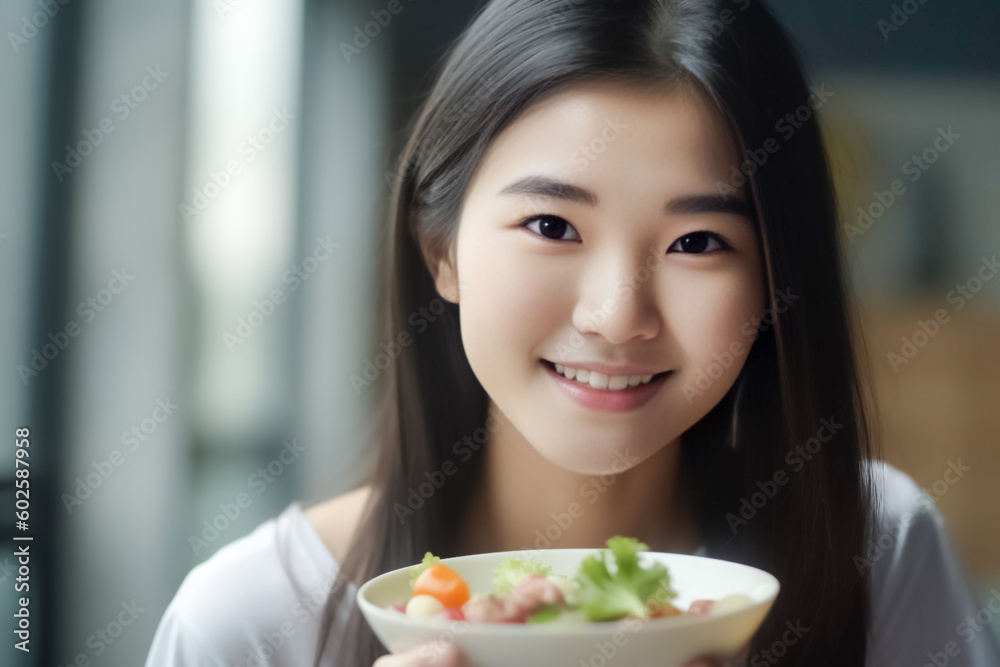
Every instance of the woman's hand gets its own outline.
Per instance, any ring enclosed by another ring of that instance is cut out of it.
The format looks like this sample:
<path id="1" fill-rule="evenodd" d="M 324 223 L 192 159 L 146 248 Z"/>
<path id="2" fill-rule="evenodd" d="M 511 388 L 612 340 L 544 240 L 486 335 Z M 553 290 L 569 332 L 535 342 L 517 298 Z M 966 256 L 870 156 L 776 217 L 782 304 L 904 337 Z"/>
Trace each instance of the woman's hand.
<path id="1" fill-rule="evenodd" d="M 468 667 L 469 663 L 464 653 L 452 645 L 442 642 L 429 642 L 417 646 L 403 653 L 381 657 L 374 663 L 373 667 Z M 685 663 L 684 667 L 741 667 L 745 665 L 749 652 L 749 642 L 739 653 L 731 656 L 699 656 Z"/>
<path id="2" fill-rule="evenodd" d="M 438 641 L 421 644 L 403 653 L 392 655 L 384 656 L 376 660 L 373 667 L 468 667 L 469 663 L 464 653 L 453 645 Z"/>
<path id="3" fill-rule="evenodd" d="M 699 656 L 685 663 L 684 667 L 745 667 L 749 654 L 750 646 L 749 641 L 738 653 L 730 656 Z"/>

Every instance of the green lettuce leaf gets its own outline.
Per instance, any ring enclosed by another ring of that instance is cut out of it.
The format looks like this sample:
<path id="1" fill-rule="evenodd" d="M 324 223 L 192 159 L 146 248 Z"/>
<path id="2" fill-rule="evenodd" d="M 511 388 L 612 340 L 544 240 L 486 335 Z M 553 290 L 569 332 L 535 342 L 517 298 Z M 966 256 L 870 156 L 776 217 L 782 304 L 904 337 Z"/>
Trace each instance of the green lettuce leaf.
<path id="1" fill-rule="evenodd" d="M 607 541 L 608 547 L 615 559 L 616 571 L 613 576 L 608 569 L 605 560 L 607 550 L 599 551 L 599 557 L 589 556 L 583 560 L 575 578 L 579 585 L 577 600 L 588 621 L 607 621 L 619 619 L 630 613 L 642 618 L 649 618 L 648 604 L 666 604 L 677 595 L 671 587 L 669 575 L 665 566 L 657 562 L 646 569 L 639 566 L 638 552 L 648 550 L 648 546 L 634 538 L 615 536 Z"/>
<path id="2" fill-rule="evenodd" d="M 547 576 L 552 574 L 551 567 L 542 565 L 529 559 L 522 560 L 508 556 L 495 570 L 493 582 L 493 594 L 497 596 L 505 596 L 512 593 L 517 584 L 530 574 L 542 574 Z"/>
<path id="3" fill-rule="evenodd" d="M 542 607 L 532 615 L 526 618 L 526 623 L 544 623 L 551 622 L 560 616 L 560 607 L 554 604 L 550 604 Z"/>

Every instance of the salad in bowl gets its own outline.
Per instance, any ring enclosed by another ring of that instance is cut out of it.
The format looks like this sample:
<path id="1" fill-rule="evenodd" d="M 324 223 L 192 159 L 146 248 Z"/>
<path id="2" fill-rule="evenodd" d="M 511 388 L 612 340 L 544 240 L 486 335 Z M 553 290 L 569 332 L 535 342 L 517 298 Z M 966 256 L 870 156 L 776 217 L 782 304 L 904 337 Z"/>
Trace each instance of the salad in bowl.
<path id="1" fill-rule="evenodd" d="M 752 637 L 768 613 L 780 588 L 776 578 L 764 571 L 737 563 L 692 555 L 652 552 L 637 539 L 618 536 L 608 540 L 606 549 L 558 549 L 487 553 L 441 559 L 426 552 L 422 562 L 379 575 L 361 585 L 356 594 L 357 604 L 380 642 L 395 654 L 435 640 L 456 644 L 476 667 L 575 667 L 614 663 L 631 667 L 680 667 L 695 655 L 736 653 Z"/>
<path id="2" fill-rule="evenodd" d="M 388 607 L 411 617 L 493 623 L 513 623 L 600 622 L 620 620 L 658 618 L 689 614 L 704 614 L 735 609 L 753 604 L 746 594 L 732 594 L 719 601 L 701 599 L 692 601 L 686 611 L 670 603 L 677 595 L 670 585 L 670 575 L 665 565 L 657 562 L 642 568 L 637 555 L 649 548 L 634 538 L 617 536 L 607 540 L 608 550 L 614 562 L 614 571 L 609 569 L 605 551 L 585 557 L 572 577 L 552 572 L 553 568 L 530 559 L 507 556 L 495 570 L 490 592 L 472 593 L 464 578 L 428 551 L 421 564 L 413 567 L 410 574 L 412 594 L 406 604 L 395 604 Z"/>

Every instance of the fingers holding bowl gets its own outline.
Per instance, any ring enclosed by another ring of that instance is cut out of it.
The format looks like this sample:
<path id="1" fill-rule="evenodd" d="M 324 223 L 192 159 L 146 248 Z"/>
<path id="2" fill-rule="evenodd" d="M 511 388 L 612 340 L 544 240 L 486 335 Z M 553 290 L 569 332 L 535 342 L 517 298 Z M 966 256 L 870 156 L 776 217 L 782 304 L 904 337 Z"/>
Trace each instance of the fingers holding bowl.
<path id="1" fill-rule="evenodd" d="M 409 650 L 402 653 L 384 656 L 375 661 L 373 667 L 469 667 L 469 661 L 464 653 L 453 645 L 443 642 L 433 641 L 416 646 Z"/>

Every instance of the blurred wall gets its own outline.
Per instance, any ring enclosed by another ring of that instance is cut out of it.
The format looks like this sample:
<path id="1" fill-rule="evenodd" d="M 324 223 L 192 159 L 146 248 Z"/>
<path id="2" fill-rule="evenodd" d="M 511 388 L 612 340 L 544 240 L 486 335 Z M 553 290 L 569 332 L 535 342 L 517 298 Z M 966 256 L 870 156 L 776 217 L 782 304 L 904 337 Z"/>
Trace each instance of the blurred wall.
<path id="1" fill-rule="evenodd" d="M 906 472 L 938 503 L 965 563 L 986 589 L 1000 580 L 1000 487 L 1000 424 L 996 408 L 1000 403 L 1000 281 L 995 279 L 1000 242 L 1000 192 L 993 186 L 1000 171 L 1000 83 L 984 75 L 968 74 L 962 77 L 878 78 L 870 75 L 830 78 L 829 89 L 837 92 L 825 109 L 827 137 L 842 210 L 842 239 L 855 287 L 860 296 L 867 343 L 878 389 L 886 459 Z M 943 482 L 946 471 L 958 464 L 965 470 L 955 485 Z"/>

